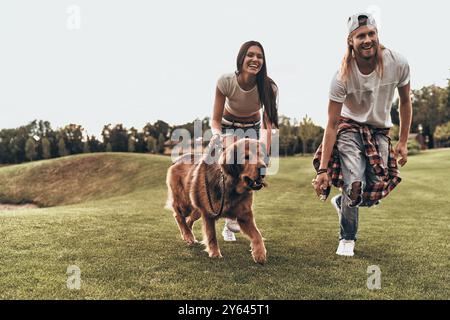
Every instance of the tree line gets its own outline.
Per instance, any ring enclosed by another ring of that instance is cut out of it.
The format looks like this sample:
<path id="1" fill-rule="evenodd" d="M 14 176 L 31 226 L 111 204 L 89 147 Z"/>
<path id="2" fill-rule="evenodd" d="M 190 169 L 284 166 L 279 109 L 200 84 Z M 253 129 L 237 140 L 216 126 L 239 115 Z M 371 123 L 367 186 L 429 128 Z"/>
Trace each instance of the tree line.
<path id="1" fill-rule="evenodd" d="M 422 134 L 425 138 L 428 148 L 443 147 L 450 147 L 450 78 L 447 87 L 443 88 L 435 85 L 427 86 L 416 90 L 412 90 L 411 94 L 413 111 L 412 132 Z M 399 99 L 394 102 L 391 112 L 392 120 L 395 125 L 399 126 Z"/>
<path id="2" fill-rule="evenodd" d="M 58 129 L 53 129 L 49 121 L 36 120 L 18 128 L 0 130 L 0 164 L 17 164 L 23 162 L 54 158 L 83 153 L 110 152 L 128 152 L 162 154 L 173 145 L 167 143 L 175 129 L 186 129 L 194 138 L 194 121 L 181 125 L 172 126 L 161 120 L 151 123 L 147 123 L 140 131 L 132 126 L 129 130 L 122 124 L 111 125 L 113 124 L 104 125 L 99 139 L 94 135 L 87 135 L 83 127 L 77 124 L 70 124 Z M 292 123 L 288 117 L 280 116 L 280 145 L 283 155 L 290 155 L 298 153 L 311 152 L 320 141 L 323 131 L 321 127 L 314 125 L 310 118 L 305 117 L 301 123 Z M 209 118 L 205 118 L 201 121 L 202 133 L 209 129 Z"/>
<path id="3" fill-rule="evenodd" d="M 0 129 L 0 164 L 15 164 L 30 161 L 53 158 L 82 153 L 109 152 L 127 152 L 163 154 L 169 146 L 167 143 L 174 129 L 186 129 L 194 136 L 194 121 L 181 125 L 172 126 L 161 120 L 151 123 L 147 123 L 140 131 L 132 126 L 129 130 L 122 124 L 108 124 L 104 126 L 100 138 L 86 134 L 82 126 L 77 124 L 70 124 L 54 130 L 49 121 L 35 120 L 28 124 L 14 129 Z M 450 147 L 450 79 L 447 87 L 443 88 L 435 85 L 427 86 L 411 92 L 412 97 L 413 115 L 412 132 L 422 134 L 425 138 L 429 148 L 440 147 Z M 300 121 L 280 115 L 279 120 L 279 139 L 280 155 L 290 155 L 310 153 L 314 152 L 322 140 L 324 129 L 316 124 L 307 115 Z M 392 120 L 395 125 L 392 131 L 392 135 L 398 134 L 399 116 L 399 103 L 398 98 L 394 103 L 391 112 Z M 203 133 L 209 128 L 209 118 L 205 117 L 201 122 Z"/>
<path id="4" fill-rule="evenodd" d="M 411 133 L 415 133 L 423 135 L 428 148 L 445 147 L 450 147 L 450 78 L 447 85 L 448 86 L 443 88 L 435 85 L 427 86 L 416 90 L 412 90 L 411 94 L 413 113 L 413 119 L 411 129 Z M 292 155 L 300 153 L 313 153 L 321 142 L 323 137 L 324 129 L 319 126 L 316 126 L 310 118 L 306 116 L 299 122 L 292 120 L 288 117 L 280 116 L 280 155 Z M 399 113 L 399 102 L 398 98 L 394 102 L 391 111 L 391 115 L 394 126 L 390 133 L 393 140 L 398 140 L 398 135 L 400 118 Z M 408 148 L 419 150 L 419 144 L 415 141 L 409 141 Z"/>
<path id="5" fill-rule="evenodd" d="M 109 124 L 104 126 L 99 139 L 93 135 L 86 135 L 83 126 L 76 124 L 70 124 L 56 130 L 52 128 L 50 122 L 41 120 L 34 120 L 28 124 L 14 129 L 4 129 L 0 130 L 0 163 L 5 164 L 15 164 L 29 161 L 53 158 L 82 153 L 107 152 L 129 152 L 152 153 L 163 153 L 166 141 L 169 133 L 170 127 L 166 122 L 158 120 L 154 124 L 149 123 L 140 131 L 133 127 L 129 129 L 125 128 L 122 124 L 113 125 Z"/>

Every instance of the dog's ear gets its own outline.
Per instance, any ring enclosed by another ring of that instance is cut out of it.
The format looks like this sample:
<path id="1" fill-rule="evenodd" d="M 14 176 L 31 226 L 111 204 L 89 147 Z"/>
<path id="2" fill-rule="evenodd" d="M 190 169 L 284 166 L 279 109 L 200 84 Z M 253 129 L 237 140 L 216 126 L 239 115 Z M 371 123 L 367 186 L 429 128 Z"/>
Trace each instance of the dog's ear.
<path id="1" fill-rule="evenodd" d="M 238 164 L 237 156 L 237 149 L 235 145 L 233 148 L 228 148 L 225 160 L 225 163 L 223 164 L 223 168 L 226 173 L 236 178 L 238 178 L 242 171 L 242 165 Z"/>

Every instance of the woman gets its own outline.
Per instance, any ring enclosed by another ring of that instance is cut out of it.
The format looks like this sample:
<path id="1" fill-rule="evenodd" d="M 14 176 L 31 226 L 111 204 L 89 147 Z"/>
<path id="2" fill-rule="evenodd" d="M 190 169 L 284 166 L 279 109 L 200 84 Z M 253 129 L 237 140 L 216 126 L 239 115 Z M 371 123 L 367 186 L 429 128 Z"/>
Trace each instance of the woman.
<path id="1" fill-rule="evenodd" d="M 211 125 L 213 136 L 210 143 L 217 143 L 221 138 L 221 134 L 229 133 L 239 129 L 243 130 L 246 136 L 258 139 L 266 145 L 268 155 L 270 150 L 272 128 L 278 128 L 277 97 L 278 88 L 272 79 L 268 77 L 264 50 L 261 44 L 255 41 L 248 41 L 241 46 L 237 58 L 237 72 L 230 74 L 225 74 L 218 80 L 216 89 L 214 107 Z M 236 241 L 234 233 L 240 231 L 237 221 L 227 219 L 222 234 L 225 241 Z"/>

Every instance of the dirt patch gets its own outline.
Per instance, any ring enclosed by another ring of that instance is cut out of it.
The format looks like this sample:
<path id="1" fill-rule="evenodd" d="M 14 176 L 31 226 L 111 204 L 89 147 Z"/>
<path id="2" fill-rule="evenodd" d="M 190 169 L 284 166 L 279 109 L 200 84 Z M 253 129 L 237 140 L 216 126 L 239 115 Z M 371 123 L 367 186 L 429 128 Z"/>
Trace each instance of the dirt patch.
<path id="1" fill-rule="evenodd" d="M 23 204 L 19 205 L 11 204 L 1 204 L 0 202 L 0 210 L 16 210 L 33 209 L 38 208 L 38 206 L 34 204 Z"/>

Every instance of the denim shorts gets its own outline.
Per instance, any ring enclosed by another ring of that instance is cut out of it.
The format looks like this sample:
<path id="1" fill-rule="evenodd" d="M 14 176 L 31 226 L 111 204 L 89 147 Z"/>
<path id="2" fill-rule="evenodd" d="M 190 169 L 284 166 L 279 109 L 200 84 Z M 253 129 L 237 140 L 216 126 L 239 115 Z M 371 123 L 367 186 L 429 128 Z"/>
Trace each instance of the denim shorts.
<path id="1" fill-rule="evenodd" d="M 237 122 L 233 121 L 233 124 L 226 124 L 222 121 L 222 133 L 236 136 L 239 138 L 250 138 L 259 140 L 260 134 L 260 122 L 246 123 Z M 241 126 L 245 125 L 245 127 Z"/>

